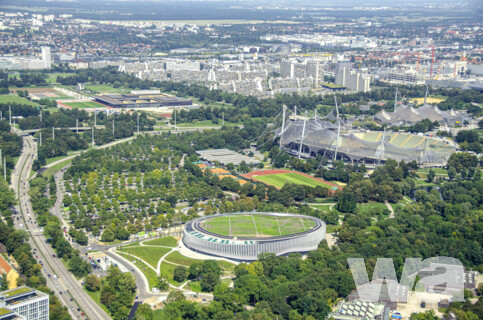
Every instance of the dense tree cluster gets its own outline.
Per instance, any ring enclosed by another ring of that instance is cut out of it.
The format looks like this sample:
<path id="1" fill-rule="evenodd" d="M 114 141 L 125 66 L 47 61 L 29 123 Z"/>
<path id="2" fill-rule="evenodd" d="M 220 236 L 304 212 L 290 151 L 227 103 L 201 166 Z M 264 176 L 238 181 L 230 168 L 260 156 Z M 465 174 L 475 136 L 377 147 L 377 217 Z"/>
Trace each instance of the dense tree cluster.
<path id="1" fill-rule="evenodd" d="M 0 70 L 0 88 L 17 87 L 26 87 L 34 85 L 37 86 L 47 86 L 46 78 L 46 74 L 40 73 L 20 73 L 17 77 L 17 75 L 9 77 L 8 73 L 2 72 Z"/>
<path id="2" fill-rule="evenodd" d="M 12 117 L 17 116 L 26 118 L 28 117 L 35 116 L 39 115 L 39 109 L 29 105 L 14 103 L 0 103 L 0 110 L 2 113 L 3 119 L 7 119 L 7 121 L 9 117 L 9 113 L 11 110 Z"/>
<path id="3" fill-rule="evenodd" d="M 461 148 L 461 149 L 475 152 L 480 154 L 483 150 L 483 149 L 480 136 L 476 130 L 463 130 L 459 131 L 455 139 L 459 144 Z"/>
<path id="4" fill-rule="evenodd" d="M 91 265 L 80 257 L 79 251 L 73 249 L 69 242 L 65 239 L 62 224 L 59 218 L 51 214 L 49 210 L 55 202 L 55 189 L 51 190 L 56 186 L 53 177 L 50 183 L 43 177 L 38 177 L 31 180 L 29 193 L 33 210 L 37 217 L 38 224 L 44 228 L 44 235 L 52 245 L 59 257 L 67 261 L 68 269 L 75 275 L 79 277 L 85 277 L 91 270 Z M 47 185 L 51 189 L 50 197 L 46 197 Z"/>
<path id="5" fill-rule="evenodd" d="M 100 289 L 100 302 L 107 307 L 111 315 L 114 320 L 122 320 L 126 319 L 130 311 L 136 291 L 136 282 L 134 276 L 128 272 L 122 273 L 118 267 L 110 266 L 107 277 L 103 279 Z"/>

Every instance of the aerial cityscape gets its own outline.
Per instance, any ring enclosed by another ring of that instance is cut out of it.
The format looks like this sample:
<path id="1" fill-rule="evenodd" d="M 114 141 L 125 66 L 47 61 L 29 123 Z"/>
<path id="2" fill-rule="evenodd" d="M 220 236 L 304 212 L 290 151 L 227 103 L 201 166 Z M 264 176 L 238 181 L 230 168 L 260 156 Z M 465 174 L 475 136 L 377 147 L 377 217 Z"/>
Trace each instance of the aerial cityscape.
<path id="1" fill-rule="evenodd" d="M 279 320 L 474 320 L 483 319 L 483 2 L 474 0 L 387 1 L 183 0 L 1 0 L 0 9 L 0 320 Z"/>

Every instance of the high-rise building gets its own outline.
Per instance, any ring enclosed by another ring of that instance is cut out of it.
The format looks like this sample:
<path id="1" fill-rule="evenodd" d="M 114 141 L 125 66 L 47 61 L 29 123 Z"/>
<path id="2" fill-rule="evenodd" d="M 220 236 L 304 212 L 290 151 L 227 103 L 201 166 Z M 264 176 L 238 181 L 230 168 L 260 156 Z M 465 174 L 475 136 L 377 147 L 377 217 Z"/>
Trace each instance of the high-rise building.
<path id="1" fill-rule="evenodd" d="M 366 92 L 370 90 L 370 76 L 366 74 L 363 74 L 347 67 L 343 67 L 336 72 L 335 80 L 335 84 L 345 87 L 352 91 L 359 91 Z"/>
<path id="2" fill-rule="evenodd" d="M 50 47 L 41 47 L 42 62 L 43 60 L 45 67 L 46 68 L 50 69 L 51 67 L 52 62 L 51 53 Z"/>
<path id="3" fill-rule="evenodd" d="M 11 318 L 4 318 L 7 319 L 48 320 L 49 318 L 49 296 L 46 294 L 31 288 L 24 286 L 14 289 L 5 291 L 0 293 L 0 309 L 4 309 L 13 315 L 21 316 L 23 317 Z M 1 320 L 5 319 L 0 317 Z"/>

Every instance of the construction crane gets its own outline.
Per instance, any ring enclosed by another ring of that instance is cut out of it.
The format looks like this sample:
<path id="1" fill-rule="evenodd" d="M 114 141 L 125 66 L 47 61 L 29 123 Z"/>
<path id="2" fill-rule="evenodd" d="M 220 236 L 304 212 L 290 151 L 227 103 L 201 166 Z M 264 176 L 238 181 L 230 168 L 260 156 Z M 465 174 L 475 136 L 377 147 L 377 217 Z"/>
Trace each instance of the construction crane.
<path id="1" fill-rule="evenodd" d="M 434 62 L 435 50 L 434 43 L 432 46 L 432 56 L 431 61 L 430 74 L 430 78 L 432 78 L 433 74 L 433 66 Z"/>

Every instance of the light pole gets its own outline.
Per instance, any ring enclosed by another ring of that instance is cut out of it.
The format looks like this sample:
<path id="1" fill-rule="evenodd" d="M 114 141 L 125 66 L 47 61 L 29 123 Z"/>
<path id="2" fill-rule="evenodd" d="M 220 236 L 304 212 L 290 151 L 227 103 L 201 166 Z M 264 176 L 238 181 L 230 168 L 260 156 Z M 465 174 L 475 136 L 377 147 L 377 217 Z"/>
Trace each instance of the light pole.
<path id="1" fill-rule="evenodd" d="M 137 113 L 137 133 L 139 136 L 139 113 Z"/>

